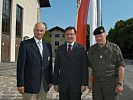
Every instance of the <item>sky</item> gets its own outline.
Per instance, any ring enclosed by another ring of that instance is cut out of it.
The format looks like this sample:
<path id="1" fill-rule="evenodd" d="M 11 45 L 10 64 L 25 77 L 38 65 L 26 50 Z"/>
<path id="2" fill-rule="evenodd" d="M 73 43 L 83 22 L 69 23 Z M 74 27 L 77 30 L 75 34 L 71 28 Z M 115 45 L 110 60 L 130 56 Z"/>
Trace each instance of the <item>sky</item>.
<path id="1" fill-rule="evenodd" d="M 41 13 L 41 21 L 45 22 L 47 25 L 47 29 L 50 29 L 56 26 L 58 26 L 64 29 L 69 26 L 76 26 L 77 8 L 77 0 L 49 0 L 51 5 L 51 7 L 43 8 L 42 7 L 40 11 Z M 118 20 L 126 20 L 130 18 L 133 18 L 133 0 L 101 0 L 102 2 L 102 24 L 105 28 L 106 32 L 107 32 L 111 29 L 109 28 L 113 28 L 115 24 Z M 90 24 L 89 19 L 90 13 L 88 10 L 88 22 L 86 23 Z"/>

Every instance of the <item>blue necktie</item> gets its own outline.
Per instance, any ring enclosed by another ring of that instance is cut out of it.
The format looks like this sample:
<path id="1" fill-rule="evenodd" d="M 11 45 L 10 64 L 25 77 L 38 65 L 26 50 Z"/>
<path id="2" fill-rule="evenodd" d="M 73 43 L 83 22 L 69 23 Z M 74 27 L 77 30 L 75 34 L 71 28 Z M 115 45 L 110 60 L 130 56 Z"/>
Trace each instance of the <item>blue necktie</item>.
<path id="1" fill-rule="evenodd" d="M 39 40 L 38 42 L 38 46 L 40 53 L 43 59 L 43 47 L 41 42 Z"/>

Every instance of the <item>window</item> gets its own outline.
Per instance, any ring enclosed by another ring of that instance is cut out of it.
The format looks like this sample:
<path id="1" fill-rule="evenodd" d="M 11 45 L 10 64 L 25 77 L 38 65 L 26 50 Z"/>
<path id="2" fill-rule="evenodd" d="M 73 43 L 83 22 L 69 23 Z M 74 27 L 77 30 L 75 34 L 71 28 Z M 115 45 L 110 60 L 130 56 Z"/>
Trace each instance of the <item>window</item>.
<path id="1" fill-rule="evenodd" d="M 55 46 L 59 46 L 59 41 L 55 41 Z"/>
<path id="2" fill-rule="evenodd" d="M 16 13 L 16 35 L 17 37 L 21 37 L 22 35 L 22 8 L 18 5 L 17 4 Z"/>
<path id="3" fill-rule="evenodd" d="M 3 4 L 2 17 L 2 33 L 5 34 L 10 34 L 10 19 L 11 13 L 10 15 L 11 11 L 10 8 L 11 10 L 11 1 L 9 0 L 3 0 Z"/>
<path id="4" fill-rule="evenodd" d="M 65 34 L 63 34 L 63 39 L 65 36 Z"/>
<path id="5" fill-rule="evenodd" d="M 55 34 L 55 37 L 59 37 L 59 34 Z"/>

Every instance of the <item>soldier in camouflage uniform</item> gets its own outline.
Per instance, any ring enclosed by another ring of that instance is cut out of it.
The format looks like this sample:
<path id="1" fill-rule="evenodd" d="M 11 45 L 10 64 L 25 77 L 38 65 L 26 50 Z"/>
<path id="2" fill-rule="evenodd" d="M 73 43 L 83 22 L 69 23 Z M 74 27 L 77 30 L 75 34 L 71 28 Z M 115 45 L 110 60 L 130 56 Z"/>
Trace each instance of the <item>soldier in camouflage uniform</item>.
<path id="1" fill-rule="evenodd" d="M 93 91 L 92 92 L 93 100 L 119 100 L 119 94 L 121 94 L 123 90 L 123 86 L 124 72 L 124 68 L 125 66 L 122 54 L 120 49 L 117 45 L 106 40 L 106 34 L 103 26 L 97 27 L 94 31 L 95 38 L 97 43 L 90 47 L 89 52 L 88 50 L 89 66 L 89 89 Z M 91 76 L 93 76 L 93 81 L 92 83 Z"/>

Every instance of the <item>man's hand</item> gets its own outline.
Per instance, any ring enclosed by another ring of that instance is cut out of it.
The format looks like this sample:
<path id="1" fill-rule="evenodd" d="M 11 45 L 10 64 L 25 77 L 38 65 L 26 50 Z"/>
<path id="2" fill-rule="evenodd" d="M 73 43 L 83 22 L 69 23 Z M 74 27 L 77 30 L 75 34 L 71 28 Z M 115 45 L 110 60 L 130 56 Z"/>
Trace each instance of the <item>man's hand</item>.
<path id="1" fill-rule="evenodd" d="M 118 95 L 119 94 L 123 92 L 123 85 L 119 85 L 119 83 L 116 87 L 115 91 Z"/>
<path id="2" fill-rule="evenodd" d="M 92 82 L 89 82 L 88 87 L 88 88 L 91 93 L 92 89 Z"/>
<path id="3" fill-rule="evenodd" d="M 59 92 L 59 86 L 58 85 L 54 85 L 54 90 L 57 92 Z"/>
<path id="4" fill-rule="evenodd" d="M 18 87 L 18 92 L 22 94 L 24 93 L 24 87 L 22 86 L 20 87 Z"/>
<path id="5" fill-rule="evenodd" d="M 81 93 L 82 93 L 86 90 L 86 86 L 82 85 L 81 88 Z"/>
<path id="6" fill-rule="evenodd" d="M 122 66 L 119 67 L 118 78 L 119 80 L 115 90 L 115 92 L 119 94 L 123 92 L 123 86 L 124 74 L 124 67 Z"/>

